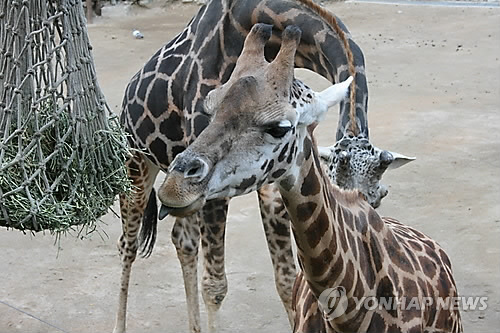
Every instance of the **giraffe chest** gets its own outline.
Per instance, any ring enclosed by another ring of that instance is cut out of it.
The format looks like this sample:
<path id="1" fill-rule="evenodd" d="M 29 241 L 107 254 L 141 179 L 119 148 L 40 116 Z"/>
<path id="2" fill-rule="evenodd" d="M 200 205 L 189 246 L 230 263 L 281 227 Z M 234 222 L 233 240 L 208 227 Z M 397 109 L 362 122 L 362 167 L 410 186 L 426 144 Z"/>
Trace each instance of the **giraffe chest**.
<path id="1" fill-rule="evenodd" d="M 210 118 L 204 108 L 204 99 L 210 91 L 228 80 L 233 71 L 237 58 L 243 46 L 244 34 L 236 29 L 227 18 L 227 11 L 219 1 L 212 1 L 206 7 L 202 7 L 199 12 L 179 35 L 155 53 L 139 72 L 131 80 L 126 89 L 122 107 L 121 122 L 131 136 L 130 141 L 134 147 L 145 151 L 153 162 L 166 169 L 175 156 L 184 150 L 208 125 Z"/>
<path id="2" fill-rule="evenodd" d="M 165 55 L 160 51 L 146 63 L 143 69 L 136 74 L 127 86 L 122 107 L 121 122 L 130 136 L 131 145 L 138 149 L 144 150 L 153 162 L 163 168 L 167 168 L 175 156 L 181 152 L 205 129 L 211 117 L 205 112 L 203 103 L 207 93 L 222 83 L 219 77 L 229 76 L 227 66 L 221 67 L 213 66 L 208 72 L 202 69 L 203 62 L 191 57 L 183 57 L 176 54 Z M 235 67 L 229 66 L 231 70 Z"/>

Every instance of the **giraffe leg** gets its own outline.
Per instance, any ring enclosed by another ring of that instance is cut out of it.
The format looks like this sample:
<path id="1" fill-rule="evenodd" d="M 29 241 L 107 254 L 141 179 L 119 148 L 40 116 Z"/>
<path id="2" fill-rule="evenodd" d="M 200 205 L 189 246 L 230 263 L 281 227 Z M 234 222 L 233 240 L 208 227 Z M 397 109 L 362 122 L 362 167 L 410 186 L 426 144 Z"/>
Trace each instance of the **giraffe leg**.
<path id="1" fill-rule="evenodd" d="M 178 258 L 180 262 L 182 270 L 187 303 L 189 331 L 193 333 L 197 333 L 201 331 L 200 326 L 200 314 L 198 290 L 197 265 L 198 263 L 198 253 L 200 237 L 199 222 L 199 213 L 187 217 L 181 218 L 177 218 L 173 227 L 171 237 L 173 243 L 176 248 Z"/>
<path id="2" fill-rule="evenodd" d="M 156 197 L 150 198 L 152 192 L 154 181 L 159 171 L 160 170 L 141 153 L 135 153 L 127 162 L 128 173 L 134 187 L 133 193 L 127 194 L 120 194 L 120 206 L 122 222 L 122 234 L 119 239 L 118 244 L 118 248 L 122 265 L 118 311 L 113 332 L 116 333 L 123 333 L 126 329 L 126 319 L 127 303 L 129 283 L 132 265 L 136 257 L 138 246 L 138 235 L 147 204 L 149 200 L 156 200 Z"/>
<path id="3" fill-rule="evenodd" d="M 274 270 L 276 288 L 286 310 L 291 327 L 293 328 L 295 315 L 292 306 L 292 294 L 293 286 L 296 276 L 296 269 L 292 249 L 290 227 L 290 220 L 278 190 L 274 185 L 269 185 L 261 188 L 258 192 L 259 203 L 262 221 Z"/>
<path id="4" fill-rule="evenodd" d="M 201 223 L 200 224 L 204 259 L 203 266 L 204 267 L 202 279 L 202 294 L 207 311 L 208 319 L 208 329 L 210 333 L 216 332 L 217 328 L 217 313 L 227 292 L 227 283 L 224 260 L 225 230 L 229 199 L 213 200 L 206 203 L 202 211 Z"/>

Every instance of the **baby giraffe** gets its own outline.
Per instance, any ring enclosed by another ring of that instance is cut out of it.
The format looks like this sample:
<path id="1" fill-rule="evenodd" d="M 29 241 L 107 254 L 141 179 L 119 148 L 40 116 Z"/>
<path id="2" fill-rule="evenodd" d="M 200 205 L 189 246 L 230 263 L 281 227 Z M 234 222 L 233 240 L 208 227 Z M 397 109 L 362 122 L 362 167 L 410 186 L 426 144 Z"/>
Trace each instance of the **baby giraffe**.
<path id="1" fill-rule="evenodd" d="M 295 332 L 463 332 L 458 307 L 440 305 L 437 298 L 457 298 L 457 291 L 448 257 L 438 244 L 421 233 L 390 218 L 381 218 L 358 191 L 342 191 L 330 182 L 322 168 L 312 133 L 317 122 L 321 120 L 330 105 L 340 102 L 347 94 L 352 77 L 316 95 L 318 102 L 308 109 L 293 109 L 287 100 L 293 77 L 294 54 L 302 32 L 296 27 L 290 26 L 283 32 L 281 49 L 273 62 L 269 63 L 264 58 L 264 45 L 271 36 L 271 27 L 257 24 L 248 36 L 231 78 L 228 82 L 210 93 L 207 102 L 214 115 L 211 123 L 185 151 L 177 156 L 169 168 L 167 177 L 159 192 L 163 210 L 175 215 L 185 215 L 197 210 L 206 200 L 241 195 L 256 190 L 265 184 L 276 183 L 290 216 L 297 245 L 298 257 L 302 272 L 297 278 L 294 290 Z M 359 300 L 365 297 L 377 299 L 408 300 L 385 306 L 360 306 Z M 411 299 L 419 303 L 407 306 Z"/>

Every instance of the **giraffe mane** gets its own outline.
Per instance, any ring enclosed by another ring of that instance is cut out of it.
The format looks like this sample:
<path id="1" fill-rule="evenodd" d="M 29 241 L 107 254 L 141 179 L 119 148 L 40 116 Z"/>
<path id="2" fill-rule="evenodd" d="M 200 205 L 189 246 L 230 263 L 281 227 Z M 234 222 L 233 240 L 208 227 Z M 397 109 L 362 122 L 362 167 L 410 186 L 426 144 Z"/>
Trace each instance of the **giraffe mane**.
<path id="1" fill-rule="evenodd" d="M 325 21 L 338 35 L 342 42 L 347 55 L 349 72 L 354 79 L 350 91 L 350 111 L 349 115 L 350 121 L 350 130 L 356 137 L 359 133 L 359 129 L 357 125 L 356 118 L 356 105 L 355 101 L 356 95 L 356 82 L 355 84 L 356 73 L 354 63 L 354 57 L 348 41 L 344 32 L 340 27 L 335 16 L 327 10 L 311 0 L 296 0 L 300 3 L 304 5 L 309 8 L 318 15 L 325 20 Z M 338 0 L 339 2 L 342 0 Z"/>

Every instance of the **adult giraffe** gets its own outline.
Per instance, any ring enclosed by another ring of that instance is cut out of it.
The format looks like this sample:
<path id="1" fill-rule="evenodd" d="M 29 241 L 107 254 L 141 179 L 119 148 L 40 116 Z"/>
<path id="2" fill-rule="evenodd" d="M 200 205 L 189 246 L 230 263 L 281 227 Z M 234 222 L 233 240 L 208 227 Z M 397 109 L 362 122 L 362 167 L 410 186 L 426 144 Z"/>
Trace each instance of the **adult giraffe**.
<path id="1" fill-rule="evenodd" d="M 283 0 L 264 1 L 214 0 L 204 6 L 181 33 L 157 52 L 131 80 L 125 92 L 121 121 L 130 136 L 130 144 L 137 149 L 127 163 L 130 177 L 136 189 L 133 196 L 120 196 L 123 231 L 118 243 L 122 264 L 121 286 L 115 332 L 125 332 L 128 290 L 131 268 L 139 248 L 139 231 L 143 250 L 146 255 L 151 253 L 156 235 L 157 209 L 153 183 L 160 170 L 166 170 L 176 155 L 190 145 L 209 123 L 210 116 L 205 109 L 205 96 L 212 90 L 228 80 L 242 49 L 244 40 L 253 25 L 258 22 L 273 24 L 275 32 L 266 49 L 267 58 L 273 59 L 279 49 L 281 32 L 288 25 L 293 23 L 301 27 L 304 33 L 295 61 L 296 66 L 311 69 L 335 83 L 341 77 L 355 75 L 355 88 L 351 92 L 352 103 L 348 101 L 341 103 L 337 138 L 341 142 L 368 139 L 367 113 L 367 89 L 362 51 L 351 39 L 344 25 L 331 14 L 308 0 L 287 1 Z M 200 332 L 197 278 L 197 259 L 200 236 L 205 260 L 202 284 L 202 293 L 208 312 L 210 328 L 214 329 L 216 313 L 228 291 L 224 267 L 224 237 L 228 198 L 208 202 L 197 214 L 176 219 L 171 235 L 182 267 L 187 300 L 189 325 L 191 332 Z M 259 204 L 273 265 L 278 292 L 292 322 L 291 293 L 295 272 L 290 241 L 289 219 L 276 190 L 264 187 L 259 194 Z M 387 192 L 379 183 L 382 173 L 394 159 L 394 155 L 383 155 L 390 158 L 381 160 L 382 152 L 365 145 L 363 152 L 369 152 L 371 165 L 376 171 L 368 177 L 358 168 L 351 172 L 344 162 L 338 164 L 345 173 L 336 173 L 337 181 L 360 188 L 373 205 L 378 205 Z M 300 106 L 301 102 L 307 103 L 308 88 L 295 80 L 292 102 Z M 332 153 L 332 165 L 340 161 Z"/>
<path id="2" fill-rule="evenodd" d="M 332 184 L 323 169 L 312 133 L 318 121 L 322 120 L 328 108 L 320 103 L 306 110 L 291 108 L 288 98 L 293 79 L 293 63 L 301 32 L 296 26 L 288 26 L 282 36 L 282 46 L 276 58 L 269 64 L 264 57 L 264 43 L 270 36 L 270 26 L 256 25 L 246 39 L 243 52 L 229 81 L 208 95 L 213 101 L 214 119 L 193 144 L 175 158 L 170 166 L 159 196 L 162 203 L 172 214 L 185 213 L 209 200 L 248 193 L 270 183 L 276 183 L 291 219 L 301 270 L 296 282 L 293 304 L 296 309 L 294 332 L 305 333 L 343 333 L 358 332 L 381 333 L 398 332 L 424 333 L 463 332 L 458 306 L 442 306 L 440 301 L 459 298 L 448 256 L 436 242 L 416 230 L 393 219 L 380 217 L 357 190 L 343 190 Z M 336 84 L 321 94 L 329 96 L 329 104 L 341 101 L 347 94 L 351 76 L 346 81 Z M 357 306 L 364 297 L 371 297 L 386 306 Z M 273 165 L 264 169 L 260 165 Z"/>

